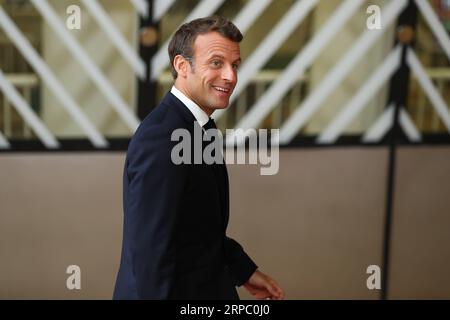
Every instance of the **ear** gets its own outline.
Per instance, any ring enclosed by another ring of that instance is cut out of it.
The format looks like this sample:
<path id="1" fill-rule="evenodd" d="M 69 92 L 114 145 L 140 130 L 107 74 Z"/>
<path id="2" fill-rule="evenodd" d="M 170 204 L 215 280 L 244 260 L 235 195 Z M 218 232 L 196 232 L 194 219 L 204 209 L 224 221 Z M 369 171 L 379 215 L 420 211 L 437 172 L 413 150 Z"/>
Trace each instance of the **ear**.
<path id="1" fill-rule="evenodd" d="M 173 63 L 174 67 L 177 72 L 179 77 L 181 77 L 186 78 L 186 77 L 188 70 L 188 66 L 189 62 L 182 56 L 181 55 L 177 55 L 174 57 L 174 61 Z"/>

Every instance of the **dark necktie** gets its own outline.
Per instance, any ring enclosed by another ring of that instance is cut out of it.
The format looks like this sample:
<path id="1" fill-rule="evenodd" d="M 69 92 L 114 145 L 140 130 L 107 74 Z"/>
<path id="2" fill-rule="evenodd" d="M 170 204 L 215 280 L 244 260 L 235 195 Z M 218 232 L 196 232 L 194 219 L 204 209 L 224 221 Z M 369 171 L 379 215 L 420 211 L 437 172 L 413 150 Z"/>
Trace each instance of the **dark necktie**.
<path id="1" fill-rule="evenodd" d="M 213 118 L 209 118 L 208 122 L 202 127 L 206 130 L 213 128 L 213 129 L 217 129 L 217 127 Z"/>
<path id="2" fill-rule="evenodd" d="M 209 132 L 209 135 L 206 131 L 210 129 L 218 130 L 214 120 L 213 118 L 209 118 L 208 122 L 202 127 L 203 129 L 203 134 L 208 138 L 207 141 L 204 141 L 204 147 L 205 147 L 211 143 L 218 143 L 220 142 L 216 141 L 217 137 L 214 133 Z M 215 148 L 212 153 L 212 156 L 216 157 L 215 156 Z"/>

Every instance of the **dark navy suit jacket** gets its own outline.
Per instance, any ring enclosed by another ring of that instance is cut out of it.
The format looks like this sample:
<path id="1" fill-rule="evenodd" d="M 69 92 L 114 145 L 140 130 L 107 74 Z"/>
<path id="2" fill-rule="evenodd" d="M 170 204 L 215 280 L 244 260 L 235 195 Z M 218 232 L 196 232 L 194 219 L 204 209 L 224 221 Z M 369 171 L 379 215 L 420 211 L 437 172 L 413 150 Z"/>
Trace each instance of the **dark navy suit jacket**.
<path id="1" fill-rule="evenodd" d="M 113 299 L 239 299 L 235 287 L 245 283 L 257 267 L 237 242 L 226 236 L 229 213 L 228 177 L 225 164 L 174 164 L 171 159 L 172 148 L 180 141 L 171 141 L 172 132 L 178 128 L 187 129 L 194 138 L 194 126 L 199 126 L 189 109 L 174 95 L 168 93 L 160 104 L 144 119 L 130 142 L 125 163 L 123 183 L 124 218 L 122 253 Z"/>

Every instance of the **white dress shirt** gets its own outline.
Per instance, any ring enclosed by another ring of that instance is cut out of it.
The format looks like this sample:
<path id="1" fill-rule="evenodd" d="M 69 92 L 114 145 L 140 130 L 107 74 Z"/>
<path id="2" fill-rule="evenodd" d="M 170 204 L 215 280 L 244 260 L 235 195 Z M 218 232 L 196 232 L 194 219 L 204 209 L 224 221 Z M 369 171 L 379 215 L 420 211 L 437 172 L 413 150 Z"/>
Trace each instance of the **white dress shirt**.
<path id="1" fill-rule="evenodd" d="M 171 91 L 171 93 L 177 97 L 190 111 L 194 116 L 196 120 L 202 128 L 208 121 L 209 117 L 206 112 L 202 110 L 199 106 L 174 86 L 172 86 Z"/>

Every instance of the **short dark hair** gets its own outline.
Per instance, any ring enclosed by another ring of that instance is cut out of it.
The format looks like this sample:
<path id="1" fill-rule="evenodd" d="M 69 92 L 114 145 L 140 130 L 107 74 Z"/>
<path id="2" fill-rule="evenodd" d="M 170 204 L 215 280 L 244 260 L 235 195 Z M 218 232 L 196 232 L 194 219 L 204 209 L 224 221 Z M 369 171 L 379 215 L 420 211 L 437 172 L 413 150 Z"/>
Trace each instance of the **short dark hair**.
<path id="1" fill-rule="evenodd" d="M 230 40 L 238 43 L 244 38 L 240 31 L 232 22 L 225 18 L 220 16 L 212 16 L 208 17 L 193 20 L 180 26 L 173 36 L 168 46 L 168 50 L 171 66 L 172 78 L 177 79 L 177 72 L 174 67 L 174 58 L 178 55 L 180 55 L 187 59 L 191 65 L 194 53 L 194 49 L 193 46 L 197 36 L 201 34 L 212 32 L 217 32 L 221 35 Z"/>

